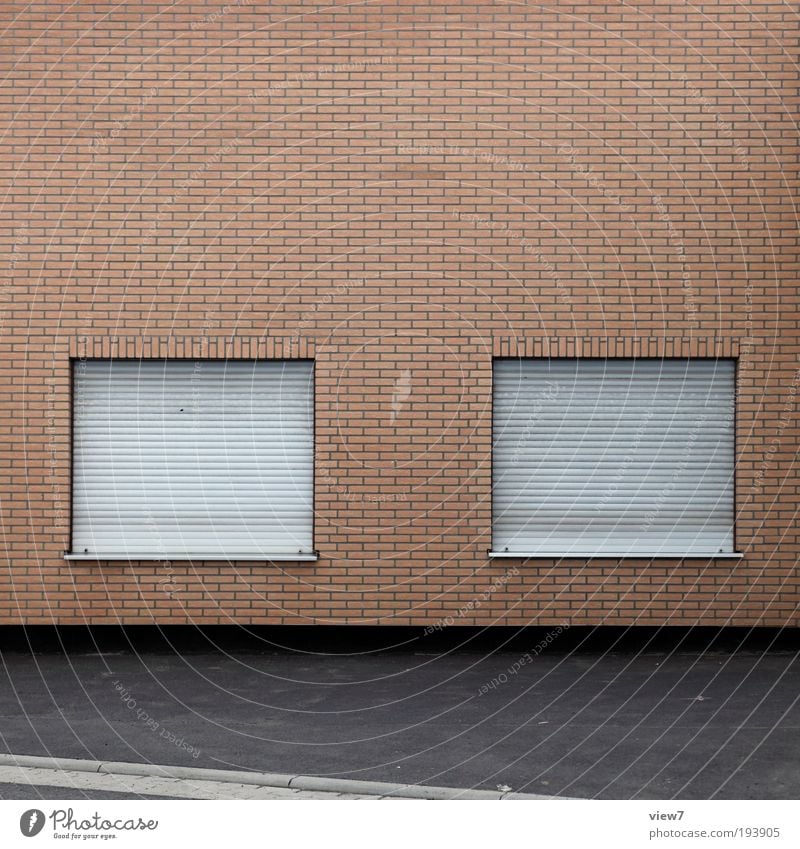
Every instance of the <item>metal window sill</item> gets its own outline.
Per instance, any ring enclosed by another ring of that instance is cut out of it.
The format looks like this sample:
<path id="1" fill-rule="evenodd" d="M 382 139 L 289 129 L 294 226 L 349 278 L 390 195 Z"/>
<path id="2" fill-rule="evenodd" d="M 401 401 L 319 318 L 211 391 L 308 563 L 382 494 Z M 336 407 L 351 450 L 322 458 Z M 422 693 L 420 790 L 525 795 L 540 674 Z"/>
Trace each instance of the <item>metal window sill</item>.
<path id="1" fill-rule="evenodd" d="M 487 553 L 490 558 L 541 559 L 677 559 L 729 559 L 738 560 L 743 558 L 744 554 L 740 552 L 690 552 L 676 553 L 621 552 L 617 553 L 611 552 L 537 552 L 497 551 L 489 550 Z"/>
<path id="2" fill-rule="evenodd" d="M 317 561 L 319 557 L 319 552 L 301 553 L 286 553 L 266 554 L 257 552 L 243 553 L 233 552 L 229 554 L 177 553 L 161 553 L 153 554 L 131 553 L 72 553 L 66 552 L 63 558 L 68 561 L 125 561 L 129 562 L 144 561 L 215 561 L 220 562 L 243 561 L 260 561 L 264 562 L 283 561 Z"/>

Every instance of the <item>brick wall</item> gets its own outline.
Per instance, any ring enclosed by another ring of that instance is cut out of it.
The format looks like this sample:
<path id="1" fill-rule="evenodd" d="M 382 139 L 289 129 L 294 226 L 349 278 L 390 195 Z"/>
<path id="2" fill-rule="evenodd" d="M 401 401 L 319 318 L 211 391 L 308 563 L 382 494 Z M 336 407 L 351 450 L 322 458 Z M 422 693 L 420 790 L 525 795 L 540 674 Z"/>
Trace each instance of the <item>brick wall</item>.
<path id="1" fill-rule="evenodd" d="M 2 284 L 0 288 L 0 483 L 4 563 L 0 575 L 0 622 L 393 623 L 798 624 L 796 406 L 799 384 L 797 328 L 797 20 L 785 3 L 411 3 L 359 3 L 313 13 L 308 5 L 242 3 L 9 3 L 2 8 Z M 89 349 L 122 353 L 140 356 L 312 349 L 317 362 L 316 563 L 65 563 L 69 528 L 69 358 Z M 490 561 L 491 355 L 637 351 L 658 355 L 676 347 L 695 353 L 724 350 L 738 354 L 736 535 L 744 560 Z"/>

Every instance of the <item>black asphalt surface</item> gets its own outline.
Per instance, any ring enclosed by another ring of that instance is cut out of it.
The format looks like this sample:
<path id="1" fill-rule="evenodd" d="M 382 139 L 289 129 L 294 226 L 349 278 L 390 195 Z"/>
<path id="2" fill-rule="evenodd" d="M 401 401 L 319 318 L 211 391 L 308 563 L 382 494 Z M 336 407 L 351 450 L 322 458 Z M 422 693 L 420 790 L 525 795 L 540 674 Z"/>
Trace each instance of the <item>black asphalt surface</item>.
<path id="1" fill-rule="evenodd" d="M 796 650 L 663 648 L 585 650 L 565 638 L 534 654 L 541 633 L 504 645 L 442 645 L 416 629 L 395 638 L 396 648 L 366 642 L 280 648 L 276 636 L 214 651 L 206 636 L 177 653 L 165 645 L 94 651 L 81 647 L 63 651 L 5 648 L 0 671 L 0 746 L 8 753 L 255 770 L 494 789 L 503 784 L 514 790 L 586 798 L 797 799 L 800 793 L 800 682 Z"/>

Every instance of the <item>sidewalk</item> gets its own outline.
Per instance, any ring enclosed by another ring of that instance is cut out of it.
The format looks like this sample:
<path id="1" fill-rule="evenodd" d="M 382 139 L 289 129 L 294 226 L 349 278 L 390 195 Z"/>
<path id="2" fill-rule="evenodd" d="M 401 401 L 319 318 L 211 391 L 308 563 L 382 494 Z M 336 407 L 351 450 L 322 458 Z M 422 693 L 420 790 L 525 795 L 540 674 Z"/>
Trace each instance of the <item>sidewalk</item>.
<path id="1" fill-rule="evenodd" d="M 0 755 L 0 799 L 4 785 L 16 785 L 30 790 L 29 798 L 35 798 L 37 787 L 58 787 L 76 791 L 88 791 L 175 799 L 292 800 L 316 799 L 409 800 L 553 800 L 549 797 L 500 791 L 478 791 L 469 789 L 391 784 L 387 783 L 237 771 L 214 770 L 164 765 L 88 761 L 9 755 Z"/>

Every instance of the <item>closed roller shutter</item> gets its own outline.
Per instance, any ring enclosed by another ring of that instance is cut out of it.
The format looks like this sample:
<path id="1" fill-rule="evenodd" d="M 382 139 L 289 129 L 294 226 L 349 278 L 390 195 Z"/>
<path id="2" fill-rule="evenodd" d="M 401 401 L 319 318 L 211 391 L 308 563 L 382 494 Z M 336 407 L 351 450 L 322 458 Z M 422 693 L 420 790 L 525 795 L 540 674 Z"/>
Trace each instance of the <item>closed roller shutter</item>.
<path id="1" fill-rule="evenodd" d="M 733 551 L 734 364 L 731 360 L 581 359 L 495 360 L 494 371 L 493 541 L 494 553 L 516 552 L 540 555 L 658 555 L 715 554 Z"/>
<path id="2" fill-rule="evenodd" d="M 312 555 L 313 423 L 313 367 L 308 361 L 112 361 L 77 362 L 74 369 L 73 550 L 76 555 L 164 558 L 185 556 L 258 557 Z"/>

